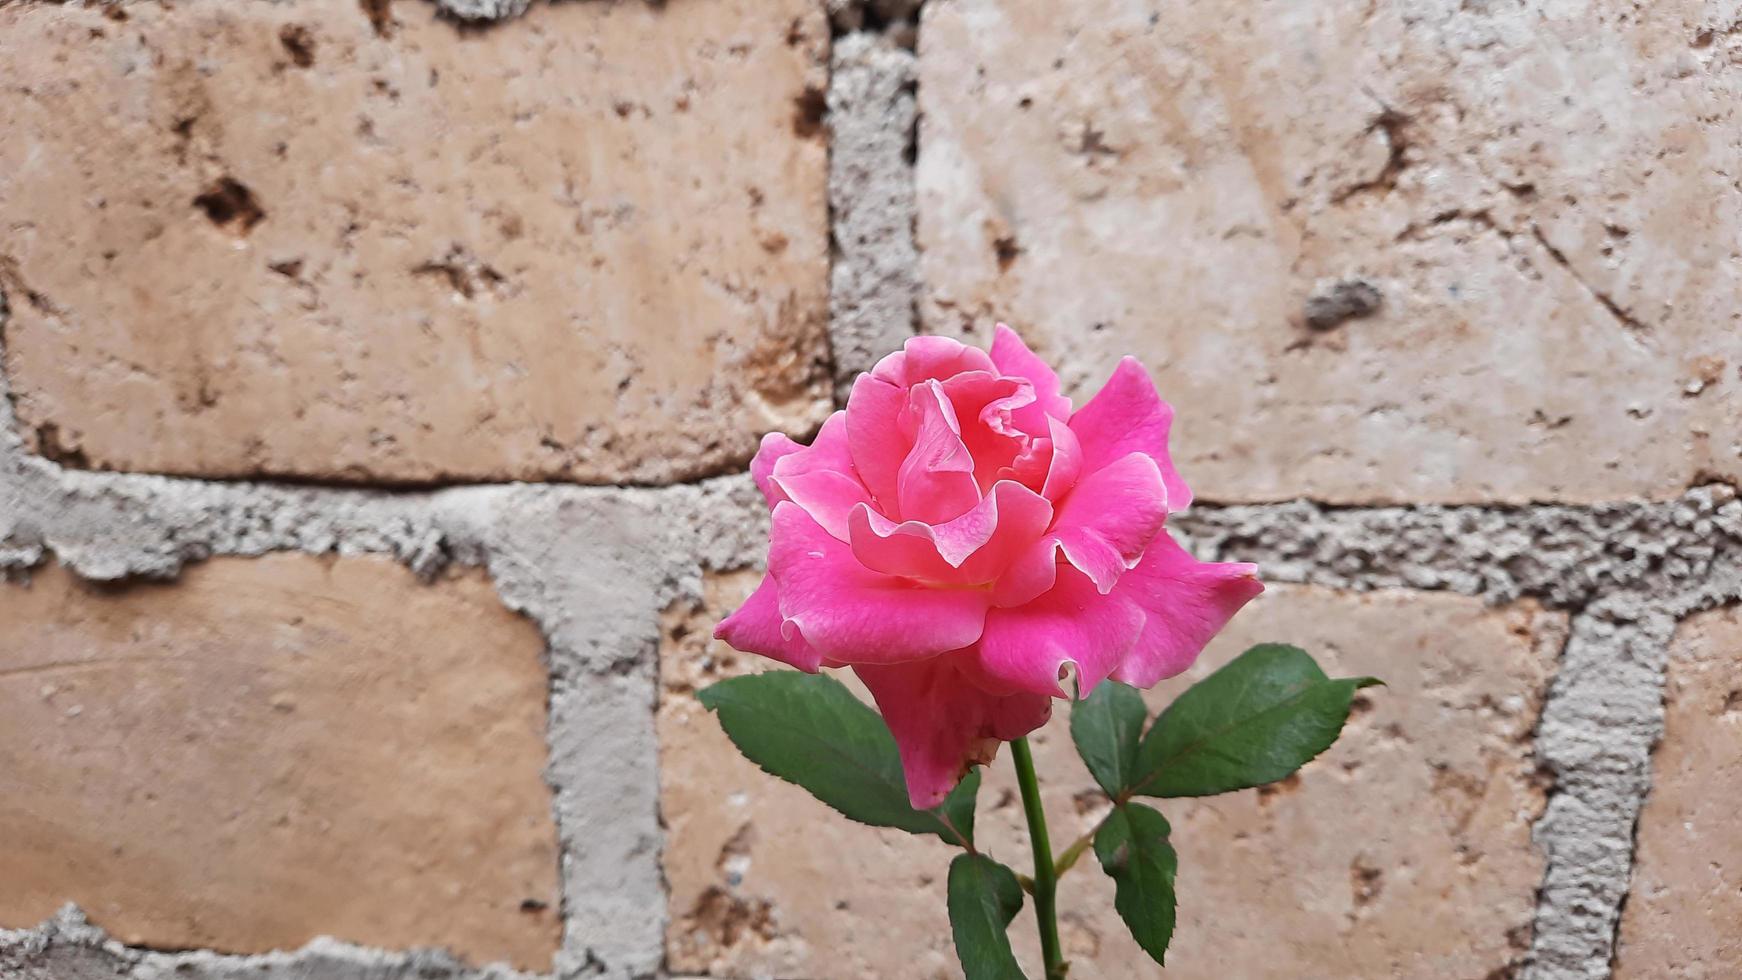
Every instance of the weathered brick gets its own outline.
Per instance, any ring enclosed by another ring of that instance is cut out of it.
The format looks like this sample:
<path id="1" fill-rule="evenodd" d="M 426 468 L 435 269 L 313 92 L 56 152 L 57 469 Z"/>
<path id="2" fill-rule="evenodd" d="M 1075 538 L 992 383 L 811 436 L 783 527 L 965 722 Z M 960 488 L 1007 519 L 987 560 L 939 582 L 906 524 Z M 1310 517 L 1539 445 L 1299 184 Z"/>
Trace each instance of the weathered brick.
<path id="1" fill-rule="evenodd" d="M 0 227 L 0 284 L 12 307 L 5 352 L 21 426 L 33 448 L 75 465 L 188 474 L 400 481 L 538 479 L 666 482 L 738 465 L 768 428 L 804 432 L 828 410 L 826 149 L 820 124 L 828 33 L 820 8 L 804 0 L 736 0 L 676 7 L 638 2 L 541 4 L 521 19 L 489 29 L 457 29 L 427 3 L 292 0 L 275 4 L 7 5 L 0 11 Z"/>
<path id="2" fill-rule="evenodd" d="M 193 567 L 175 584 L 92 586 L 51 565 L 23 584 L 0 584 L 0 882 L 0 927 L 32 927 L 70 900 L 121 941 L 159 947 L 251 952 L 297 947 L 321 934 L 392 949 L 441 945 L 470 960 L 548 970 L 558 943 L 557 845 L 549 788 L 544 784 L 546 675 L 538 629 L 502 606 L 481 574 L 456 575 L 428 585 L 387 559 L 278 555 L 255 559 L 215 559 Z"/>
<path id="3" fill-rule="evenodd" d="M 1522 604 L 1495 610 L 1465 597 L 1401 593 L 1354 595 L 1313 588 L 1277 587 L 1257 601 L 1209 651 L 1194 675 L 1202 675 L 1254 642 L 1282 639 L 1311 648 L 1334 674 L 1379 674 L 1390 686 L 1369 691 L 1342 742 L 1284 786 L 1199 801 L 1154 801 L 1173 823 L 1180 860 L 1181 917 L 1168 977 L 1481 976 L 1517 965 L 1526 949 L 1543 862 L 1529 838 L 1544 795 L 1529 742 L 1550 669 L 1566 631 L 1565 617 Z M 952 850 L 939 842 L 855 825 L 741 759 L 690 693 L 715 678 L 765 666 L 705 638 L 715 619 L 747 594 L 754 576 L 716 580 L 707 605 L 674 611 L 668 621 L 660 727 L 671 917 L 668 951 L 672 968 L 714 975 L 957 976 L 944 908 L 943 873 Z M 1158 974 L 1113 913 L 1111 889 L 1089 856 L 1061 882 L 1061 930 L 1074 977 L 1123 978 Z M 1107 804 L 1073 754 L 1062 704 L 1052 724 L 1033 738 L 1057 850 L 1094 825 Z M 1022 871 L 1029 863 L 1010 766 L 1001 756 L 981 789 L 978 837 L 991 854 Z M 1013 928 L 1021 955 L 1037 962 L 1031 914 L 1026 910 Z M 1177 679 L 1151 696 L 1156 709 L 1187 683 Z"/>
<path id="4" fill-rule="evenodd" d="M 1604 501 L 1644 495 L 1667 499 L 1694 482 L 1742 479 L 1742 337 L 1734 323 L 1742 201 L 1728 173 L 1742 145 L 1737 52 L 1702 3 L 1598 3 L 1548 10 L 1477 5 L 1337 2 L 1287 7 L 964 0 L 925 8 L 920 63 L 919 235 L 928 297 L 921 312 L 932 332 L 983 332 L 999 317 L 1027 330 L 1042 351 L 1069 364 L 1066 381 L 1085 393 L 1128 351 L 1141 356 L 1180 411 L 1175 440 L 1183 470 L 1205 499 L 1264 501 L 1304 496 L 1333 501 Z"/>
<path id="5" fill-rule="evenodd" d="M 694 696 L 695 690 L 722 678 L 780 666 L 736 651 L 710 638 L 714 624 L 750 594 L 761 574 L 745 572 L 708 579 L 706 601 L 669 610 L 661 656 L 660 737 L 662 814 L 668 830 L 663 863 L 670 891 L 667 963 L 674 972 L 723 977 L 771 976 L 948 978 L 955 975 L 954 955 L 942 914 L 942 879 L 953 850 L 940 842 L 851 823 L 800 789 L 772 778 L 742 757 Z M 836 674 L 864 694 L 848 672 Z"/>
<path id="6" fill-rule="evenodd" d="M 1697 616 L 1683 624 L 1672 644 L 1665 696 L 1665 729 L 1653 758 L 1652 789 L 1639 819 L 1634 876 L 1622 918 L 1615 974 L 1617 978 L 1673 977 L 1708 980 L 1742 975 L 1742 836 L 1737 830 L 1736 805 L 1742 789 L 1742 611 L 1732 608 Z"/>

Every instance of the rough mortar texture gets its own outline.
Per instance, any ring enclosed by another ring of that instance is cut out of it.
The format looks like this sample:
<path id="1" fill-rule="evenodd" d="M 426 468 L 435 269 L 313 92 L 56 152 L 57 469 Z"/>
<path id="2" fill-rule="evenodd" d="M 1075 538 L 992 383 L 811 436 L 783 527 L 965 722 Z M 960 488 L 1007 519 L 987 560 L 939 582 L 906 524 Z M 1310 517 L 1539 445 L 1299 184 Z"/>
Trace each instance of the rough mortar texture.
<path id="1" fill-rule="evenodd" d="M 10 980 L 328 980 L 526 980 L 529 975 L 498 966 L 471 969 L 436 949 L 388 953 L 320 938 L 295 951 L 247 956 L 234 956 L 201 951 L 167 953 L 126 947 L 89 923 L 80 911 L 70 905 L 37 929 L 28 931 L 0 931 L 0 975 Z"/>
<path id="2" fill-rule="evenodd" d="M 834 42 L 828 102 L 832 138 L 829 177 L 835 257 L 831 271 L 831 337 L 838 397 L 843 401 L 853 378 L 914 333 L 918 259 L 913 236 L 915 205 L 912 153 L 916 115 L 913 81 L 915 56 L 880 34 L 866 32 L 845 35 Z"/>
<path id="3" fill-rule="evenodd" d="M 1742 789 L 1742 611 L 1734 607 L 1698 615 L 1683 623 L 1672 640 L 1665 693 L 1666 711 L 1664 738 L 1655 751 L 1653 785 L 1639 820 L 1638 845 L 1632 886 L 1622 919 L 1615 975 L 1628 980 L 1667 976 L 1704 980 L 1742 976 L 1742 837 L 1737 830 L 1735 803 Z"/>
<path id="4" fill-rule="evenodd" d="M 1742 144 L 1742 88 L 1731 16 L 1696 0 L 1637 4 L 1616 0 L 1553 6 L 1348 0 L 1282 7 L 1122 0 L 953 0 L 924 7 L 920 35 L 919 223 L 926 330 L 985 336 L 993 319 L 1007 319 L 1066 368 L 1067 388 L 1086 393 L 1128 352 L 1143 358 L 1182 412 L 1175 453 L 1204 499 L 1276 502 L 1300 495 L 1336 503 L 1666 500 L 1701 482 L 1742 479 L 1742 339 L 1735 299 L 1742 287 L 1742 193 L 1729 173 Z M 1378 297 L 1370 316 L 1328 324 L 1315 301 L 1321 280 L 1362 279 Z"/>
<path id="5" fill-rule="evenodd" d="M 5 358 L 25 439 L 34 450 L 75 466 L 224 477 L 283 476 L 332 481 L 435 482 L 560 479 L 587 482 L 666 482 L 740 468 L 766 429 L 806 434 L 830 408 L 827 335 L 826 20 L 810 0 L 745 0 L 668 6 L 641 2 L 543 4 L 503 27 L 461 32 L 426 3 L 293 0 L 284 3 L 97 6 L 27 3 L 0 6 L 0 61 L 9 66 L 0 108 L 0 287 L 11 299 Z"/>

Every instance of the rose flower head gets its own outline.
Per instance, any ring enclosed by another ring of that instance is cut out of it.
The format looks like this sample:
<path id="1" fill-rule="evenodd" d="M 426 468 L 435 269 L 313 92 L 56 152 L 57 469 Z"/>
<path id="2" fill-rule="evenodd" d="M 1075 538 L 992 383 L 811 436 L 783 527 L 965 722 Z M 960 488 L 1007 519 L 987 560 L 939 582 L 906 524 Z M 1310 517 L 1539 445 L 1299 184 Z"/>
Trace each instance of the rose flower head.
<path id="1" fill-rule="evenodd" d="M 772 509 L 768 573 L 754 594 L 714 631 L 727 644 L 814 673 L 822 667 L 851 667 L 870 690 L 898 745 L 912 805 L 923 810 L 941 803 L 970 765 L 988 762 L 999 744 L 1044 725 L 1072 670 L 1082 697 L 1107 678 L 1144 688 L 1189 668 L 1204 646 L 1261 587 L 1252 564 L 1199 562 L 1163 530 L 1168 513 L 1187 507 L 1192 495 L 1170 460 L 1167 444 L 1173 413 L 1136 359 L 1126 357 L 1096 396 L 1074 411 L 1054 372 L 1002 323 L 989 353 L 944 337 L 916 336 L 856 380 L 847 407 L 828 418 L 808 448 L 777 432 L 765 436 L 750 471 Z"/>

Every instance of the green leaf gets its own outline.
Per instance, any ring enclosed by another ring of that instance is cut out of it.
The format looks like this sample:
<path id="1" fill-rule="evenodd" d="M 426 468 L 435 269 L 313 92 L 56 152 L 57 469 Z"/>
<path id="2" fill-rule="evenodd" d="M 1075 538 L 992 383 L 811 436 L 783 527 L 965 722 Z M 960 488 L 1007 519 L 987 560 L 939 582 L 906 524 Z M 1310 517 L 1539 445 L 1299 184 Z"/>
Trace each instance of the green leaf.
<path id="1" fill-rule="evenodd" d="M 1008 868 L 981 854 L 967 853 L 956 856 L 950 866 L 948 876 L 948 909 L 957 956 L 967 980 L 1026 980 L 1011 950 L 1007 927 L 1023 905 L 1023 892 L 1015 874 Z"/>
<path id="2" fill-rule="evenodd" d="M 1356 689 L 1382 683 L 1371 677 L 1330 679 L 1302 649 L 1277 643 L 1253 647 L 1178 697 L 1162 714 L 1139 745 L 1135 793 L 1161 797 L 1205 796 L 1255 786 L 1284 778 L 1331 745 L 1342 730 Z"/>
<path id="3" fill-rule="evenodd" d="M 951 844 L 972 847 L 975 800 L 980 780 L 978 771 L 971 772 L 939 807 L 924 812 L 910 806 L 897 746 L 882 718 L 833 678 L 794 671 L 776 671 L 722 680 L 697 693 L 704 706 L 716 713 L 727 735 L 745 756 L 769 773 L 800 786 L 847 817 L 874 826 L 892 827 L 917 834 L 934 834 Z"/>
<path id="4" fill-rule="evenodd" d="M 1098 783 L 1111 796 L 1116 797 L 1130 786 L 1136 774 L 1135 765 L 1147 709 L 1136 688 L 1108 680 L 1098 685 L 1088 698 L 1073 704 L 1070 721 L 1071 734 L 1079 754 Z"/>
<path id="5" fill-rule="evenodd" d="M 1176 913 L 1175 879 L 1178 858 L 1169 841 L 1170 826 L 1161 813 L 1140 804 L 1125 804 L 1115 808 L 1095 834 L 1094 850 L 1103 870 L 1115 880 L 1115 907 L 1136 941 L 1158 964 L 1165 964 L 1165 954 L 1175 927 Z"/>

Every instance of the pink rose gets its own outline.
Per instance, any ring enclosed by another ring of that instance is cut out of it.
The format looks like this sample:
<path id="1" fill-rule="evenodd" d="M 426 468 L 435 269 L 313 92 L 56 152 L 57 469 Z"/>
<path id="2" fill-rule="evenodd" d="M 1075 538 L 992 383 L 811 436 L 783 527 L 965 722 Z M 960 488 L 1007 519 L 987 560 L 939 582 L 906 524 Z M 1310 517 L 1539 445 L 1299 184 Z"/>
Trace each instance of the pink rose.
<path id="1" fill-rule="evenodd" d="M 1009 328 L 999 324 L 990 354 L 943 337 L 917 336 L 856 380 L 847 408 L 828 418 L 809 448 L 775 432 L 764 438 L 750 470 L 773 510 L 768 574 L 749 600 L 714 632 L 732 646 L 812 673 L 823 667 L 852 667 L 873 695 L 900 749 L 911 803 L 922 810 L 939 804 L 971 764 L 988 762 L 1000 741 L 1021 737 L 1045 723 L 1070 665 L 1084 695 L 1107 677 L 1143 688 L 1183 671 L 1243 604 L 1263 590 L 1252 564 L 1198 562 L 1162 531 L 1168 512 L 1185 508 L 1192 496 L 1169 458 L 1167 441 L 1173 415 L 1136 359 L 1125 358 L 1099 393 L 1075 413 L 1056 376 Z"/>

